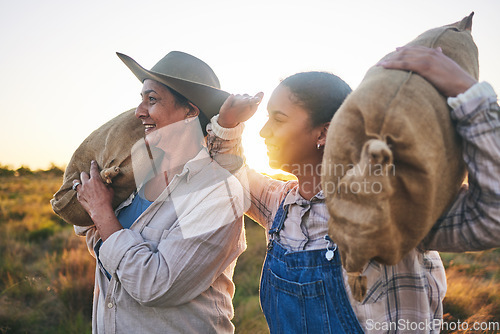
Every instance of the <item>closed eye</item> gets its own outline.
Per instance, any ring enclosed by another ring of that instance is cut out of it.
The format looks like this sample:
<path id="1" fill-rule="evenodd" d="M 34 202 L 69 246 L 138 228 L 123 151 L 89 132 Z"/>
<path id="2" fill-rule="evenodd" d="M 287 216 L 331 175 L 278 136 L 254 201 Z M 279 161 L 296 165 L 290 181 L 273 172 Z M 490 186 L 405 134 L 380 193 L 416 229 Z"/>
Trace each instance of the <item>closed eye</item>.
<path id="1" fill-rule="evenodd" d="M 288 115 L 278 111 L 274 111 L 267 115 L 273 122 L 279 123 L 283 123 L 288 119 Z"/>
<path id="2" fill-rule="evenodd" d="M 273 114 L 271 118 L 274 122 L 278 123 L 282 123 L 286 122 L 287 118 L 280 114 Z"/>

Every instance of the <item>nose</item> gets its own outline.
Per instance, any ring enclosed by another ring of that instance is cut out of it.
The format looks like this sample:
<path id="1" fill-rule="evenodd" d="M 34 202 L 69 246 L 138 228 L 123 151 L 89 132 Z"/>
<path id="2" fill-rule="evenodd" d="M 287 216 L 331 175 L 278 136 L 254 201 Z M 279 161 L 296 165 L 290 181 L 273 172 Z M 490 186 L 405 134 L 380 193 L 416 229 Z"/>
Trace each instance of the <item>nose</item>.
<path id="1" fill-rule="evenodd" d="M 143 118 L 147 117 L 148 114 L 147 109 L 145 106 L 145 101 L 141 101 L 141 102 L 138 106 L 135 111 L 135 117 L 140 119 Z"/>
<path id="2" fill-rule="evenodd" d="M 260 136 L 266 139 L 267 138 L 271 137 L 271 133 L 272 133 L 270 128 L 269 121 L 269 119 L 262 128 L 259 133 Z"/>

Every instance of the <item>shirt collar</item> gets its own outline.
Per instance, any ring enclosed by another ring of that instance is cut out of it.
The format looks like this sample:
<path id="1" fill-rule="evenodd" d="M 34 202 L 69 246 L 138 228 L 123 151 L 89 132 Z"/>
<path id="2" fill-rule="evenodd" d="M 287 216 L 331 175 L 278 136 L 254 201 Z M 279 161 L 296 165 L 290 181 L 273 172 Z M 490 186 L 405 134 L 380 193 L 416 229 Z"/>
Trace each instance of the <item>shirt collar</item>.
<path id="1" fill-rule="evenodd" d="M 309 200 L 307 200 L 300 195 L 299 190 L 298 192 L 299 188 L 298 182 L 294 187 L 290 189 L 290 191 L 285 198 L 284 203 L 284 205 L 295 204 L 302 206 L 304 205 L 308 205 L 312 203 L 319 203 L 324 202 L 325 198 L 323 191 L 321 190 Z"/>
<path id="2" fill-rule="evenodd" d="M 203 147 L 194 158 L 186 162 L 182 169 L 177 169 L 180 171 L 173 176 L 181 177 L 186 176 L 187 182 L 209 164 L 213 160 L 210 156 L 206 147 Z"/>
<path id="3" fill-rule="evenodd" d="M 206 147 L 203 147 L 194 158 L 186 162 L 182 169 L 177 169 L 180 171 L 172 177 L 170 184 L 175 180 L 174 184 L 177 184 L 179 178 L 186 176 L 186 182 L 188 182 L 197 174 L 210 163 L 211 163 L 212 159 L 210 156 Z M 139 185 L 138 189 L 142 188 L 149 178 L 143 182 Z M 134 195 L 133 193 L 127 201 L 132 201 Z"/>
<path id="4" fill-rule="evenodd" d="M 197 155 L 192 159 L 187 162 L 184 166 L 183 170 L 180 175 L 181 176 L 186 175 L 187 181 L 189 183 L 192 177 L 193 177 L 206 167 L 206 166 L 212 162 L 212 158 L 210 156 L 206 147 L 203 147 Z"/>

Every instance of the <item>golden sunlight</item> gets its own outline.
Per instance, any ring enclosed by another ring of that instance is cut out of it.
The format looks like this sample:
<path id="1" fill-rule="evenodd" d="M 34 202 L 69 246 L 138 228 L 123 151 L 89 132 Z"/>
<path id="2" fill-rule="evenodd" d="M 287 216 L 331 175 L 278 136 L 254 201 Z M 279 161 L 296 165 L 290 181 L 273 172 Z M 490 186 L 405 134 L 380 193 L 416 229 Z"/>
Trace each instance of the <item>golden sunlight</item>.
<path id="1" fill-rule="evenodd" d="M 262 106 L 257 113 L 249 120 L 245 124 L 245 130 L 242 137 L 242 142 L 246 158 L 246 163 L 253 169 L 260 173 L 266 174 L 275 178 L 286 180 L 297 179 L 293 175 L 278 169 L 274 169 L 269 166 L 269 160 L 267 154 L 267 149 L 265 145 L 264 140 L 259 134 L 260 130 L 267 120 L 266 112 L 262 110 Z"/>

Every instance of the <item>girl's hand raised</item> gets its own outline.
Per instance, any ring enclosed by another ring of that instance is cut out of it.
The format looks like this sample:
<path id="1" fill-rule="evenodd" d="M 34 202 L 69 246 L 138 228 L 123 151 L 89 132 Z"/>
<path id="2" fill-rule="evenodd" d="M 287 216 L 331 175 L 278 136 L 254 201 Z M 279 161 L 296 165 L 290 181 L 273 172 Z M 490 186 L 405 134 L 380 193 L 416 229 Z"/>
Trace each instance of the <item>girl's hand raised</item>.
<path id="1" fill-rule="evenodd" d="M 218 121 L 219 125 L 225 128 L 231 128 L 235 127 L 240 123 L 244 122 L 251 118 L 256 111 L 258 106 L 262 100 L 264 94 L 260 92 L 253 97 L 247 94 L 242 95 L 238 94 L 238 95 L 231 94 L 226 100 L 220 109 Z"/>

